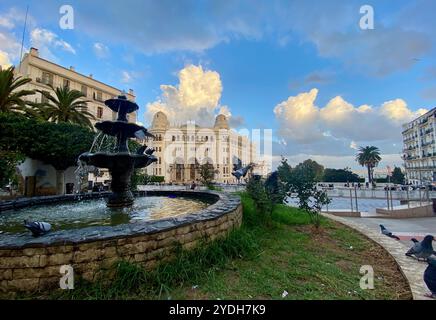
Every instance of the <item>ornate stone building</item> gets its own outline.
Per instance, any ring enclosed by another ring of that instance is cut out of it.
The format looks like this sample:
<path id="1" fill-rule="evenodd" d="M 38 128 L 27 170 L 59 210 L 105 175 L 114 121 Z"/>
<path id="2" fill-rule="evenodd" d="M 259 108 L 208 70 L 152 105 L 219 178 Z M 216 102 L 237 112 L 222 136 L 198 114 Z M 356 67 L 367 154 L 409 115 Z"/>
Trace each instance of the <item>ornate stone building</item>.
<path id="1" fill-rule="evenodd" d="M 216 117 L 214 126 L 209 128 L 199 126 L 193 123 L 188 123 L 181 126 L 171 126 L 166 115 L 162 112 L 157 112 L 154 116 L 149 130 L 156 138 L 145 141 L 147 145 L 156 149 L 155 154 L 158 158 L 158 163 L 146 169 L 149 175 L 163 176 L 166 183 L 188 183 L 193 181 L 200 180 L 199 166 L 207 162 L 213 164 L 215 171 L 215 181 L 221 183 L 236 183 L 236 179 L 231 174 L 235 156 L 241 159 L 244 166 L 251 162 L 256 163 L 256 147 L 245 135 L 239 134 L 235 131 L 230 129 L 228 122 L 225 116 L 221 114 Z"/>

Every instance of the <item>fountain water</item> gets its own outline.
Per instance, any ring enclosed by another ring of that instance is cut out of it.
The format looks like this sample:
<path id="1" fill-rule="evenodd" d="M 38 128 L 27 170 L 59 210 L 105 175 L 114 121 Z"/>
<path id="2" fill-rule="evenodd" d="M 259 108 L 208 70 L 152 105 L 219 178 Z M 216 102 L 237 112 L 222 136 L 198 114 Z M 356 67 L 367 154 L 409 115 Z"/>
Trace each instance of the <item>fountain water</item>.
<path id="1" fill-rule="evenodd" d="M 134 199 L 130 187 L 131 176 L 135 168 L 142 168 L 148 166 L 157 161 L 157 159 L 153 154 L 154 150 L 150 149 L 141 154 L 135 153 L 130 153 L 128 147 L 128 139 L 136 137 L 152 136 L 145 127 L 127 121 L 127 114 L 135 111 L 139 109 L 137 104 L 128 100 L 125 96 L 119 96 L 118 98 L 106 100 L 105 103 L 110 109 L 118 113 L 117 121 L 107 121 L 99 122 L 94 126 L 105 135 L 116 137 L 116 144 L 114 152 L 104 152 L 98 151 L 92 154 L 92 150 L 99 136 L 99 134 L 96 138 L 90 151 L 80 155 L 79 160 L 87 165 L 91 165 L 100 168 L 108 168 L 112 177 L 111 187 L 112 193 L 109 197 L 107 204 L 110 207 L 123 207 L 132 205 Z"/>

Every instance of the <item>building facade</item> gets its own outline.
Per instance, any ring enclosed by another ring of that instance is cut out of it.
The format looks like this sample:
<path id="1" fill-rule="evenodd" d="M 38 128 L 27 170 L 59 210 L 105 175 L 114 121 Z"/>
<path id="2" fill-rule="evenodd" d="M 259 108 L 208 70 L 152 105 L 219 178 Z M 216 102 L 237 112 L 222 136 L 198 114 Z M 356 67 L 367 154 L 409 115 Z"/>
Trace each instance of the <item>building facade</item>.
<path id="1" fill-rule="evenodd" d="M 15 69 L 16 75 L 26 77 L 32 80 L 22 88 L 26 90 L 38 90 L 53 93 L 51 87 L 55 88 L 65 86 L 82 92 L 86 96 L 82 99 L 87 101 L 87 111 L 94 115 L 95 119 L 90 119 L 93 124 L 100 121 L 111 120 L 116 120 L 116 114 L 104 104 L 104 101 L 122 94 L 126 96 L 130 101 L 135 101 L 135 96 L 133 91 L 126 92 L 94 79 L 92 75 L 86 75 L 76 72 L 73 67 L 66 68 L 64 67 L 39 57 L 38 49 L 32 47 L 29 52 L 25 54 L 19 66 Z M 43 164 L 39 161 L 30 159 L 26 159 L 18 168 L 22 177 L 24 194 L 28 196 L 54 194 L 56 191 L 56 180 L 54 168 Z M 74 167 L 67 169 L 67 173 L 63 182 L 64 188 L 67 192 L 72 192 L 72 185 L 77 183 L 74 173 Z M 89 179 L 91 183 L 103 183 L 111 179 L 108 170 L 101 170 L 99 176 L 89 175 Z M 45 97 L 38 92 L 25 98 L 36 103 L 44 102 Z M 129 122 L 137 122 L 137 113 L 135 112 L 128 115 Z"/>
<path id="2" fill-rule="evenodd" d="M 158 161 L 153 165 L 145 169 L 148 175 L 163 176 L 166 183 L 188 183 L 201 180 L 199 165 L 206 163 L 213 164 L 215 171 L 215 181 L 219 183 L 237 183 L 236 179 L 231 174 L 235 157 L 239 158 L 244 166 L 250 163 L 260 165 L 257 160 L 255 145 L 250 142 L 249 138 L 230 129 L 225 115 L 216 116 L 214 127 L 206 128 L 190 123 L 180 126 L 171 126 L 164 112 L 157 112 L 154 116 L 149 130 L 155 137 L 144 141 L 148 146 L 154 148 Z M 265 171 L 260 167 L 259 171 Z"/>
<path id="3" fill-rule="evenodd" d="M 67 68 L 41 58 L 38 53 L 38 49 L 32 47 L 29 52 L 25 54 L 20 64 L 16 69 L 17 74 L 32 79 L 23 89 L 30 90 L 36 90 L 52 92 L 51 86 L 55 88 L 68 86 L 67 87 L 80 91 L 85 95 L 84 100 L 88 101 L 86 110 L 95 116 L 95 120 L 92 120 L 93 123 L 100 121 L 111 120 L 116 120 L 116 114 L 104 104 L 104 101 L 122 94 L 126 95 L 127 99 L 135 102 L 135 97 L 133 89 L 126 93 L 121 90 L 94 79 L 92 74 L 86 75 L 76 72 L 74 67 Z M 45 97 L 41 93 L 37 93 L 27 98 L 36 103 L 44 102 Z M 137 122 L 137 113 L 135 112 L 128 115 L 130 122 Z"/>
<path id="4" fill-rule="evenodd" d="M 403 125 L 403 156 L 407 182 L 417 185 L 424 184 L 432 184 L 436 183 L 436 133 L 435 129 L 436 123 L 436 108 L 433 109 L 409 123 Z"/>

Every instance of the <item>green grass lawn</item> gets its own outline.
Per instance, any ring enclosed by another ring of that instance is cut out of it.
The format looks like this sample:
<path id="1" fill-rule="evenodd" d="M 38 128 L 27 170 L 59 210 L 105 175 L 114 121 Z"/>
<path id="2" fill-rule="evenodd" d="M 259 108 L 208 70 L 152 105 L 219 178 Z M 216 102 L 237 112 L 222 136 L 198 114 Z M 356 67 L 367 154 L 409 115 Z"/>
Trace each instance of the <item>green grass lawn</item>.
<path id="1" fill-rule="evenodd" d="M 58 291 L 42 298 L 93 299 L 282 299 L 282 293 L 287 290 L 288 294 L 284 299 L 410 299 L 411 295 L 406 282 L 391 257 L 377 245 L 348 228 L 323 218 L 318 232 L 311 224 L 308 215 L 299 210 L 282 205 L 276 206 L 270 220 L 255 212 L 253 201 L 245 194 L 241 194 L 244 210 L 244 221 L 241 229 L 233 231 L 229 237 L 201 247 L 191 252 L 179 251 L 175 261 L 163 264 L 153 271 L 144 271 L 141 267 L 125 262 L 121 263 L 111 272 L 115 272 L 114 280 L 110 283 L 103 281 L 92 284 L 82 282 L 76 285 L 76 289 L 67 293 Z M 359 270 L 362 265 L 372 265 L 375 273 L 375 290 L 361 290 L 359 285 L 360 275 Z"/>

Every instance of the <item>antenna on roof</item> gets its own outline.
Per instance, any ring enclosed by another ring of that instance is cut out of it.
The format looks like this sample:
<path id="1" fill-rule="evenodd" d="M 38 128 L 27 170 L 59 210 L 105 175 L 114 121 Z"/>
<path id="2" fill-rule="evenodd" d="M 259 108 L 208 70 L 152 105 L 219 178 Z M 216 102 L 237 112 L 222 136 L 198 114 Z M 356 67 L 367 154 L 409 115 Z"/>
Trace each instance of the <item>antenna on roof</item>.
<path id="1" fill-rule="evenodd" d="M 21 68 L 22 60 L 23 50 L 25 34 L 26 29 L 27 21 L 29 6 L 30 5 L 27 5 L 26 10 L 26 12 L 24 24 L 22 38 L 20 52 L 19 72 L 20 74 L 21 72 Z"/>

